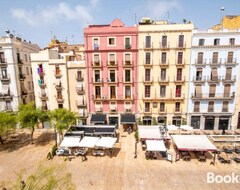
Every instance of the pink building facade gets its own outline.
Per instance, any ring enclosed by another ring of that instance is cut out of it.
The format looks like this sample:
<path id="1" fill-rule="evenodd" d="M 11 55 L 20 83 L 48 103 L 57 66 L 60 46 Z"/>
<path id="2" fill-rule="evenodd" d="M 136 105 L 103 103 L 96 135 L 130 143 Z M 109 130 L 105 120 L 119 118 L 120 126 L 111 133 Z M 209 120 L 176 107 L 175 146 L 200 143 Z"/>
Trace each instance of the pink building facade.
<path id="1" fill-rule="evenodd" d="M 137 113 L 137 107 L 138 87 L 137 83 L 138 79 L 137 73 L 138 69 L 138 26 L 127 27 L 118 19 L 114 19 L 110 25 L 91 25 L 84 29 L 85 56 L 86 64 L 87 64 L 89 96 L 89 111 L 92 116 L 97 115 L 106 115 L 105 122 L 109 124 L 123 124 L 121 116 L 128 114 L 133 114 Z M 104 122 L 98 121 L 99 118 L 91 118 L 90 123 L 104 123 Z"/>

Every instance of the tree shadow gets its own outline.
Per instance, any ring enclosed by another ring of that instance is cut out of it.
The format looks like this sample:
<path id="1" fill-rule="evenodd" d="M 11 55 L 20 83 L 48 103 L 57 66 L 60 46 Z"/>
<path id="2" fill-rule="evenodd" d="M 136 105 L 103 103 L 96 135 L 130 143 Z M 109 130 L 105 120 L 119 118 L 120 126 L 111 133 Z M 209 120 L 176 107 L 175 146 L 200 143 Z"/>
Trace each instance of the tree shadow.
<path id="1" fill-rule="evenodd" d="M 55 136 L 54 132 L 48 131 L 44 131 L 46 132 L 41 133 L 38 137 L 34 139 L 34 145 L 39 146 L 44 146 L 48 144 L 52 141 L 54 141 L 55 137 Z"/>

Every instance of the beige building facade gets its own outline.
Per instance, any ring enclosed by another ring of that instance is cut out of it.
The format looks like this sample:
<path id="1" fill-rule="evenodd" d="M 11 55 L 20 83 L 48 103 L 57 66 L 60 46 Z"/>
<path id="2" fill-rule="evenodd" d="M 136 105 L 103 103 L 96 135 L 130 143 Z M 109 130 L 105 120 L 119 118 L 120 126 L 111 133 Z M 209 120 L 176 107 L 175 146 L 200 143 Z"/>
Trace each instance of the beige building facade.
<path id="1" fill-rule="evenodd" d="M 189 74 L 190 54 L 192 31 L 194 27 L 192 23 L 184 24 L 170 24 L 165 21 L 153 21 L 149 19 L 144 19 L 139 24 L 139 68 L 138 75 L 139 79 L 138 84 L 138 96 L 139 100 L 138 115 L 138 119 L 144 124 L 155 124 L 160 123 L 168 125 L 170 124 L 179 125 L 186 119 L 187 98 Z"/>

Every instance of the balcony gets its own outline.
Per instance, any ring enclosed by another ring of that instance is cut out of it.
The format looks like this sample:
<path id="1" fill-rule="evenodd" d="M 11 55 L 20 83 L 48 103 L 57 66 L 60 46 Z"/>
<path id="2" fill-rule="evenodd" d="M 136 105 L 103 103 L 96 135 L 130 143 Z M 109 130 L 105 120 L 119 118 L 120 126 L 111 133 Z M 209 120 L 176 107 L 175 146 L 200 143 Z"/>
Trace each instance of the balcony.
<path id="1" fill-rule="evenodd" d="M 158 78 L 158 82 L 161 84 L 168 84 L 169 82 L 169 76 L 167 77 L 160 77 Z"/>
<path id="2" fill-rule="evenodd" d="M 11 95 L 9 91 L 8 93 L 4 94 L 0 93 L 0 100 L 12 100 L 13 96 L 12 93 Z"/>
<path id="3" fill-rule="evenodd" d="M 101 95 L 92 95 L 92 99 L 96 101 L 103 100 Z M 106 98 L 107 100 L 107 95 Z M 104 98 L 105 100 L 105 97 Z"/>
<path id="4" fill-rule="evenodd" d="M 144 63 L 143 67 L 144 66 L 146 68 L 152 68 L 153 64 L 153 61 L 147 60 L 145 60 Z"/>
<path id="5" fill-rule="evenodd" d="M 116 113 L 117 111 L 117 106 L 115 105 L 110 105 L 110 112 L 112 113 Z"/>
<path id="6" fill-rule="evenodd" d="M 83 100 L 76 100 L 76 106 L 80 108 L 82 107 L 86 107 L 87 105 L 85 100 L 84 102 L 84 98 Z"/>
<path id="7" fill-rule="evenodd" d="M 182 42 L 178 42 L 177 44 L 176 42 L 176 48 L 174 49 L 177 49 L 182 50 L 186 48 L 186 42 L 180 43 Z"/>
<path id="8" fill-rule="evenodd" d="M 26 96 L 28 93 L 26 89 L 24 88 L 22 89 L 21 90 L 21 96 Z"/>
<path id="9" fill-rule="evenodd" d="M 60 78 L 62 75 L 61 70 L 56 70 L 55 69 L 54 74 L 56 78 Z"/>
<path id="10" fill-rule="evenodd" d="M 211 93 L 200 93 L 196 94 L 192 93 L 191 98 L 194 100 L 204 100 L 202 99 L 211 100 L 217 100 L 215 99 L 222 100 L 230 100 L 235 98 L 235 94 L 234 92 L 232 93 L 215 93 L 209 94 Z"/>
<path id="11" fill-rule="evenodd" d="M 63 88 L 61 83 L 57 83 L 59 84 L 55 84 L 56 91 L 57 90 L 62 90 Z"/>
<path id="12" fill-rule="evenodd" d="M 59 103 L 63 103 L 64 101 L 64 100 L 62 96 L 57 96 L 59 97 L 56 97 L 57 102 Z"/>
<path id="13" fill-rule="evenodd" d="M 25 79 L 26 77 L 26 75 L 24 74 L 19 74 L 19 80 L 21 80 L 21 81 Z"/>
<path id="14" fill-rule="evenodd" d="M 145 84 L 152 84 L 154 81 L 154 77 L 151 78 L 150 76 L 146 76 L 142 78 L 142 82 Z"/>
<path id="15" fill-rule="evenodd" d="M 107 78 L 107 83 L 110 84 L 117 84 L 118 82 L 118 78 Z"/>
<path id="16" fill-rule="evenodd" d="M 159 44 L 159 48 L 163 51 L 171 50 L 170 49 L 170 43 L 169 42 L 167 43 L 160 42 Z"/>
<path id="17" fill-rule="evenodd" d="M 206 81 L 206 77 L 204 76 L 194 76 L 193 78 L 193 82 L 196 83 L 205 83 Z"/>
<path id="18" fill-rule="evenodd" d="M 118 66 L 118 62 L 114 60 L 110 61 L 105 62 L 107 63 L 107 67 L 110 68 L 117 68 Z"/>
<path id="19" fill-rule="evenodd" d="M 232 58 L 234 59 L 226 59 L 224 60 L 224 64 L 226 64 L 226 66 L 234 66 L 238 64 L 237 62 L 237 58 Z"/>
<path id="20" fill-rule="evenodd" d="M 222 64 L 222 59 L 210 59 L 209 62 L 210 67 L 212 67 L 221 66 Z"/>
<path id="21" fill-rule="evenodd" d="M 152 113 L 152 109 L 148 107 L 144 107 L 144 114 L 151 114 Z"/>
<path id="22" fill-rule="evenodd" d="M 195 65 L 198 66 L 206 66 L 206 59 L 195 59 Z"/>
<path id="23" fill-rule="evenodd" d="M 93 46 L 93 50 L 99 50 L 99 44 L 94 44 Z"/>
<path id="24" fill-rule="evenodd" d="M 200 112 L 200 108 L 198 107 L 194 107 L 193 112 L 195 113 L 199 113 Z"/>
<path id="25" fill-rule="evenodd" d="M 98 112 L 102 112 L 103 110 L 102 106 L 95 106 L 95 111 Z"/>
<path id="26" fill-rule="evenodd" d="M 125 84 L 132 84 L 133 83 L 132 79 L 130 79 L 128 80 L 129 79 L 125 80 L 127 79 L 122 78 L 122 82 Z"/>
<path id="27" fill-rule="evenodd" d="M 153 42 L 149 44 L 143 43 L 143 49 L 147 51 L 152 50 L 153 50 Z"/>
<path id="28" fill-rule="evenodd" d="M 210 83 L 219 83 L 221 80 L 221 76 L 214 76 L 210 77 L 210 75 L 207 79 L 207 82 Z"/>
<path id="29" fill-rule="evenodd" d="M 158 112 L 160 113 L 158 114 L 166 114 L 167 112 L 167 108 L 165 107 L 163 108 L 159 108 Z"/>
<path id="30" fill-rule="evenodd" d="M 153 96 L 155 95 L 147 94 L 142 94 L 142 99 L 145 101 L 150 101 L 155 99 Z"/>
<path id="31" fill-rule="evenodd" d="M 125 47 L 125 49 L 131 49 L 131 44 L 126 44 Z"/>
<path id="32" fill-rule="evenodd" d="M 4 83 L 9 83 L 10 81 L 10 75 L 8 74 L 6 75 L 1 75 L 0 78 L 1 82 Z"/>
<path id="33" fill-rule="evenodd" d="M 108 99 L 111 100 L 116 100 L 117 98 L 117 96 L 115 95 L 110 95 Z M 104 97 L 106 97 L 105 95 Z"/>
<path id="34" fill-rule="evenodd" d="M 85 80 L 84 79 L 83 75 L 80 75 L 76 74 L 75 76 L 77 81 L 81 82 Z"/>
<path id="35" fill-rule="evenodd" d="M 38 82 L 39 87 L 41 88 L 45 88 L 46 86 L 46 85 L 43 80 L 39 79 Z"/>
<path id="36" fill-rule="evenodd" d="M 182 114 L 182 108 L 179 108 L 177 107 L 173 109 L 173 113 L 176 114 Z"/>
<path id="37" fill-rule="evenodd" d="M 76 91 L 78 95 L 84 95 L 85 91 L 86 90 L 82 87 L 76 87 Z"/>
<path id="38" fill-rule="evenodd" d="M 232 83 L 236 82 L 236 76 L 224 76 L 226 77 L 222 77 L 222 82 L 225 83 Z"/>
<path id="39" fill-rule="evenodd" d="M 185 98 L 185 94 L 183 93 L 175 93 L 175 96 L 172 98 L 175 100 L 184 100 Z"/>
<path id="40" fill-rule="evenodd" d="M 102 85 L 103 83 L 103 78 L 96 78 L 95 81 L 92 77 L 92 83 L 95 85 Z"/>
<path id="41" fill-rule="evenodd" d="M 22 65 L 23 64 L 23 60 L 18 58 L 17 61 L 18 65 Z"/>
<path id="42" fill-rule="evenodd" d="M 46 93 L 39 93 L 39 97 L 42 101 L 46 100 L 45 101 L 48 99 L 48 95 L 47 97 Z"/>
<path id="43" fill-rule="evenodd" d="M 160 60 L 159 62 L 159 66 L 162 68 L 170 67 L 169 66 L 169 60 L 164 61 Z"/>
<path id="44" fill-rule="evenodd" d="M 175 76 L 174 78 L 174 82 L 177 83 L 184 83 L 185 81 L 185 76 Z"/>
<path id="45" fill-rule="evenodd" d="M 175 64 L 177 68 L 181 68 L 185 67 L 186 63 L 186 60 L 185 59 L 181 61 L 176 60 L 178 61 L 174 62 L 177 63 Z"/>
<path id="46" fill-rule="evenodd" d="M 7 60 L 4 58 L 0 58 L 0 67 L 7 67 Z"/>
<path id="47" fill-rule="evenodd" d="M 130 105 L 124 105 L 124 112 L 127 113 L 131 113 L 132 111 L 132 106 Z"/>
<path id="48" fill-rule="evenodd" d="M 98 59 L 97 59 L 91 62 L 92 69 L 93 68 L 101 68 L 102 66 L 102 62 Z"/>
<path id="49" fill-rule="evenodd" d="M 130 60 L 126 60 L 122 62 L 123 67 L 125 68 L 129 68 L 133 67 L 133 64 L 134 62 Z"/>

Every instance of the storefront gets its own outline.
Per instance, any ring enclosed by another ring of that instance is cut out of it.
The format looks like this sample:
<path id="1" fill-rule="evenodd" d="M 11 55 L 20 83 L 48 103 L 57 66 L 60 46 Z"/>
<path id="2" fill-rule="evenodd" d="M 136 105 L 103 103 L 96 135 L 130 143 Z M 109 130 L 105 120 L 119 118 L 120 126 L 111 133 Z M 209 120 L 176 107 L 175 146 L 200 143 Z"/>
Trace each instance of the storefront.
<path id="1" fill-rule="evenodd" d="M 200 124 L 201 116 L 191 116 L 191 126 L 195 129 L 200 129 Z"/>
<path id="2" fill-rule="evenodd" d="M 165 116 L 159 116 L 158 119 L 158 124 L 166 125 L 167 123 L 167 117 Z"/>
<path id="3" fill-rule="evenodd" d="M 143 125 L 151 125 L 152 123 L 152 117 L 150 116 L 143 116 Z"/>
<path id="4" fill-rule="evenodd" d="M 213 116 L 207 116 L 206 115 L 205 120 L 204 130 L 214 130 L 215 117 Z"/>
<path id="5" fill-rule="evenodd" d="M 96 125 L 102 124 L 106 124 L 106 114 L 92 114 L 91 118 L 90 123 Z"/>
<path id="6" fill-rule="evenodd" d="M 133 129 L 131 130 L 135 130 L 135 125 L 136 121 L 135 116 L 134 114 L 121 114 L 121 124 L 123 125 L 123 129 L 126 130 L 130 127 Z"/>
<path id="7" fill-rule="evenodd" d="M 174 116 L 172 119 L 172 124 L 178 126 L 182 125 L 181 124 L 181 118 L 182 120 L 181 116 Z"/>

